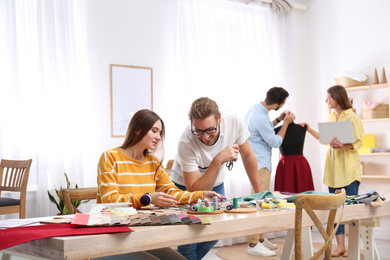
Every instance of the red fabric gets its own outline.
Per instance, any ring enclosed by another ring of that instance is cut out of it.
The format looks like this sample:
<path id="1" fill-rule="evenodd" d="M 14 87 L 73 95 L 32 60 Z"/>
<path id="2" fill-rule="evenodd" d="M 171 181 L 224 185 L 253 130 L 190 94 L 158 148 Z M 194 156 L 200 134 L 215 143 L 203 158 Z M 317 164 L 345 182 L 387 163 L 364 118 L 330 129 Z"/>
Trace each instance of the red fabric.
<path id="1" fill-rule="evenodd" d="M 295 193 L 299 193 L 311 190 L 314 190 L 314 186 L 310 166 L 305 157 L 301 154 L 299 155 L 282 155 L 278 164 L 275 177 L 275 191 Z"/>
<path id="2" fill-rule="evenodd" d="M 125 226 L 98 227 L 72 227 L 71 224 L 53 224 L 49 225 L 41 225 L 0 229 L 0 250 L 16 245 L 35 240 L 43 238 L 63 236 L 78 235 L 100 234 L 109 233 L 115 233 L 130 232 L 134 231 Z"/>

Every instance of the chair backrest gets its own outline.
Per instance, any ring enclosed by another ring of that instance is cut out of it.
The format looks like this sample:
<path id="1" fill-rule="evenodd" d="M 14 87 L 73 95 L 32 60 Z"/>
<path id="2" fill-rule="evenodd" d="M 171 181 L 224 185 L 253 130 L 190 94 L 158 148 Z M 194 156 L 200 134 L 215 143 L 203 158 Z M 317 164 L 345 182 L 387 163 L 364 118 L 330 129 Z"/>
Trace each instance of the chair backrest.
<path id="1" fill-rule="evenodd" d="M 12 210 L 12 213 L 16 213 L 19 212 L 21 218 L 25 218 L 25 208 L 26 200 L 27 188 L 29 173 L 32 161 L 32 159 L 24 160 L 10 160 L 2 159 L 0 163 L 0 198 L 2 190 L 3 191 L 20 192 L 20 206 L 16 211 Z"/>
<path id="2" fill-rule="evenodd" d="M 68 210 L 68 214 L 72 214 L 79 213 L 81 212 L 73 206 L 72 201 L 75 200 L 86 200 L 95 199 L 97 198 L 98 188 L 96 187 L 91 187 L 89 188 L 80 188 L 60 189 L 58 193 L 59 197 L 59 198 L 63 200 Z"/>
<path id="3" fill-rule="evenodd" d="M 165 168 L 164 169 L 166 173 L 170 176 L 171 175 L 171 171 L 174 161 L 175 160 L 172 159 L 168 160 L 168 161 Z"/>
<path id="4" fill-rule="evenodd" d="M 339 220 L 335 228 L 334 225 L 337 209 L 344 206 L 346 194 L 344 189 L 336 191 L 336 194 L 323 195 L 307 194 L 300 194 L 295 197 L 294 202 L 296 206 L 295 219 L 295 259 L 299 260 L 303 259 L 302 250 L 302 211 L 305 210 L 317 227 L 323 237 L 325 242 L 321 249 L 317 251 L 311 259 L 317 259 L 325 252 L 325 259 L 331 259 L 331 252 L 332 240 L 340 223 L 343 212 L 341 212 Z M 326 232 L 314 210 L 329 210 L 327 226 Z"/>

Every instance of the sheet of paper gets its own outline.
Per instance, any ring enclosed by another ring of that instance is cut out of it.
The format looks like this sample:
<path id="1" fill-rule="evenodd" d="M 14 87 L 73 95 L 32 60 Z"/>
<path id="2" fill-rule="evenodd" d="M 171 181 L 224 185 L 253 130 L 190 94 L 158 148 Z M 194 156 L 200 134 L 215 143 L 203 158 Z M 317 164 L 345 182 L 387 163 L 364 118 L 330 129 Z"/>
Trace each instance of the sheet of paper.
<path id="1" fill-rule="evenodd" d="M 24 226 L 28 225 L 37 224 L 39 223 L 39 221 L 50 219 L 52 219 L 52 217 L 50 218 L 47 217 L 43 218 L 35 218 L 17 219 L 9 219 L 0 221 L 0 228 L 8 228 Z"/>

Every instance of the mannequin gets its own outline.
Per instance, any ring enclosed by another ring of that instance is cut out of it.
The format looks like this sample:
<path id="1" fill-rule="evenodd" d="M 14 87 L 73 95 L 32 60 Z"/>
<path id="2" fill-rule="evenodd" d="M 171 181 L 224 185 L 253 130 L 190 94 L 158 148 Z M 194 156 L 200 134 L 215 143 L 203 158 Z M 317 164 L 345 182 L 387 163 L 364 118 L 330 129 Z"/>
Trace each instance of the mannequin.
<path id="1" fill-rule="evenodd" d="M 282 144 L 280 147 L 281 157 L 276 170 L 275 183 L 275 191 L 295 193 L 301 193 L 310 190 L 314 190 L 314 186 L 310 166 L 303 154 L 303 150 L 306 131 L 306 126 L 302 127 L 292 122 L 289 126 Z M 275 133 L 278 133 L 281 127 L 275 128 Z"/>

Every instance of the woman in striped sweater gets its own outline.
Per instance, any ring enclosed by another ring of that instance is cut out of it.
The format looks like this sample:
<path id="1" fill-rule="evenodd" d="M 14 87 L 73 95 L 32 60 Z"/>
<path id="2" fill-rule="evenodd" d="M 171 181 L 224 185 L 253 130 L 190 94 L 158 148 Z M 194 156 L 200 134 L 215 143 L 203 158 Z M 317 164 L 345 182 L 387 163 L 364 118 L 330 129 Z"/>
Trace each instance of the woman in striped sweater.
<path id="1" fill-rule="evenodd" d="M 177 188 L 172 182 L 170 178 L 165 172 L 160 161 L 149 152 L 155 151 L 157 147 L 163 150 L 162 143 L 165 132 L 164 124 L 161 118 L 157 114 L 150 110 L 144 109 L 135 113 L 130 122 L 124 143 L 119 147 L 104 152 L 99 160 L 97 181 L 99 190 L 97 198 L 98 203 L 130 202 L 135 209 L 152 203 L 157 206 L 165 207 L 172 206 L 176 204 L 189 204 L 205 198 L 212 200 L 213 195 L 222 198 L 222 195 L 210 191 L 197 191 L 193 192 L 183 191 Z"/>
<path id="2" fill-rule="evenodd" d="M 98 188 L 97 203 L 104 203 L 130 202 L 134 208 L 150 205 L 152 203 L 157 206 L 164 207 L 168 207 L 177 204 L 189 204 L 195 202 L 199 199 L 207 199 L 212 200 L 212 196 L 217 196 L 221 199 L 222 195 L 212 191 L 197 191 L 193 192 L 183 191 L 177 188 L 172 182 L 170 178 L 165 172 L 160 161 L 151 153 L 158 148 L 163 150 L 162 142 L 164 138 L 165 130 L 164 124 L 162 120 L 157 114 L 150 110 L 144 109 L 135 113 L 130 122 L 124 142 L 121 146 L 107 151 L 102 154 L 98 164 Z M 102 259 L 186 259 L 171 248 L 164 248 L 155 250 L 102 258 Z"/>

